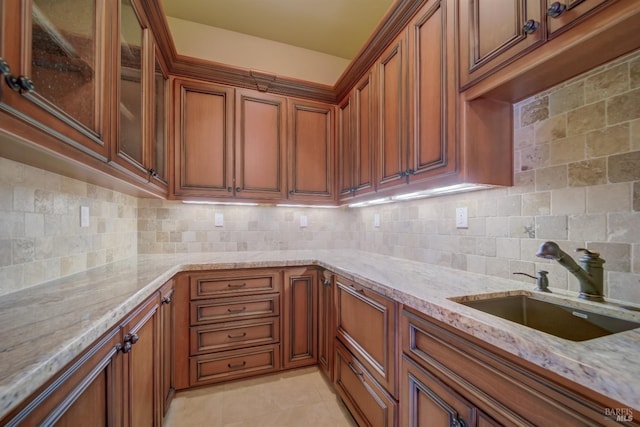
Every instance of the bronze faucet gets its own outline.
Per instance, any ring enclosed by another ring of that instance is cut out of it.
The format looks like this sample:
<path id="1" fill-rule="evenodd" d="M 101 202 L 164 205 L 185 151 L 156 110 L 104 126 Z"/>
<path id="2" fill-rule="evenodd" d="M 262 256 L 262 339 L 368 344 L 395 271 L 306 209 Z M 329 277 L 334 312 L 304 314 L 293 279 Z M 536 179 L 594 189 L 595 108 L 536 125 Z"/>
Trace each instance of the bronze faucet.
<path id="1" fill-rule="evenodd" d="M 573 260 L 573 258 L 561 250 L 556 242 L 547 241 L 542 244 L 535 256 L 547 259 L 552 259 L 556 261 L 574 275 L 578 279 L 580 286 L 580 290 L 579 297 L 587 300 L 602 302 L 604 301 L 603 294 L 603 270 L 602 265 L 605 261 L 599 257 L 600 253 L 592 252 L 584 248 L 577 248 L 576 252 L 584 251 L 584 253 L 579 260 L 581 267 Z"/>

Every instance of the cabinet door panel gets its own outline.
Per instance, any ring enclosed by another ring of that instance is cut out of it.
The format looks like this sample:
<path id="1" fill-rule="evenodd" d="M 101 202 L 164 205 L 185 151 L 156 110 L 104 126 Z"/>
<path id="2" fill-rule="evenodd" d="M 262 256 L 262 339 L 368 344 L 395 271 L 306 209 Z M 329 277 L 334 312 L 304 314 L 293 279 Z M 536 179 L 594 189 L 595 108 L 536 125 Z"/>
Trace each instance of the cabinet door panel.
<path id="1" fill-rule="evenodd" d="M 347 96 L 338 106 L 338 141 L 339 169 L 338 190 L 340 199 L 343 200 L 353 196 L 354 184 L 354 155 L 353 151 L 354 141 L 354 136 L 352 124 L 353 120 L 351 96 Z"/>
<path id="2" fill-rule="evenodd" d="M 571 27 L 571 26 L 587 16 L 597 8 L 615 2 L 611 0 L 566 0 L 558 2 L 566 6 L 566 10 L 557 17 L 547 16 L 547 26 L 549 34 L 552 37 Z M 548 10 L 558 0 L 546 0 L 546 10 Z"/>
<path id="3" fill-rule="evenodd" d="M 333 377 L 333 352 L 335 336 L 335 330 L 333 326 L 333 290 L 334 286 L 333 277 L 329 272 L 325 271 L 320 276 L 319 289 L 318 312 L 318 361 L 322 370 L 331 381 Z"/>
<path id="4" fill-rule="evenodd" d="M 375 88 L 374 75 L 372 71 L 360 80 L 354 89 L 354 96 L 355 107 L 353 124 L 354 128 L 354 151 L 353 155 L 355 162 L 354 180 L 353 184 L 357 194 L 361 194 L 374 190 L 374 184 L 373 178 L 374 166 L 375 116 L 374 104 L 375 96 L 374 92 Z"/>
<path id="5" fill-rule="evenodd" d="M 464 86 L 476 79 L 501 66 L 511 61 L 528 49 L 545 40 L 544 29 L 541 23 L 542 15 L 540 0 L 516 0 L 512 1 L 496 0 L 470 0 L 460 2 L 458 27 L 460 31 L 460 84 Z M 525 23 L 530 20 L 537 23 L 537 29 L 528 35 L 523 28 Z"/>
<path id="6" fill-rule="evenodd" d="M 310 268 L 284 270 L 284 322 L 283 349 L 284 361 L 283 365 L 285 369 L 302 366 L 317 364 L 317 324 L 318 318 L 317 305 L 318 297 L 317 272 Z"/>
<path id="7" fill-rule="evenodd" d="M 407 128 L 406 117 L 406 67 L 406 34 L 404 31 L 382 55 L 378 63 L 378 69 L 380 89 L 379 98 L 379 147 L 378 172 L 377 176 L 378 182 L 378 188 L 385 188 L 407 182 L 404 176 L 405 165 L 407 161 L 406 142 Z"/>
<path id="8" fill-rule="evenodd" d="M 412 143 L 410 147 L 410 180 L 420 179 L 454 170 L 455 164 L 455 133 L 448 134 L 449 127 L 455 126 L 448 115 L 448 109 L 455 110 L 456 89 L 447 71 L 449 52 L 446 34 L 449 26 L 447 20 L 447 9 L 448 5 L 446 1 L 429 1 L 410 24 L 409 50 L 412 66 L 409 71 L 411 86 L 410 84 L 411 111 L 410 116 L 412 133 Z"/>
<path id="9" fill-rule="evenodd" d="M 289 171 L 289 199 L 310 202 L 335 202 L 334 180 L 334 134 L 333 123 L 334 107 L 330 105 L 296 100 L 289 103 L 289 157 L 288 161 Z"/>
<path id="10" fill-rule="evenodd" d="M 236 90 L 236 169 L 235 173 L 236 183 L 236 196 L 244 198 L 281 199 L 286 199 L 285 183 L 286 105 L 286 99 L 281 97 L 263 94 L 247 90 Z"/>
<path id="11" fill-rule="evenodd" d="M 204 83 L 176 81 L 175 103 L 176 107 L 176 129 L 174 194 L 182 196 L 198 196 L 231 197 L 233 189 L 233 128 L 233 89 Z"/>
<path id="12" fill-rule="evenodd" d="M 163 285 L 160 291 L 161 304 L 160 311 L 161 335 L 161 400 L 163 414 L 166 414 L 172 399 L 175 392 L 175 372 L 174 368 L 175 354 L 175 306 L 174 297 L 175 291 L 173 279 Z"/>

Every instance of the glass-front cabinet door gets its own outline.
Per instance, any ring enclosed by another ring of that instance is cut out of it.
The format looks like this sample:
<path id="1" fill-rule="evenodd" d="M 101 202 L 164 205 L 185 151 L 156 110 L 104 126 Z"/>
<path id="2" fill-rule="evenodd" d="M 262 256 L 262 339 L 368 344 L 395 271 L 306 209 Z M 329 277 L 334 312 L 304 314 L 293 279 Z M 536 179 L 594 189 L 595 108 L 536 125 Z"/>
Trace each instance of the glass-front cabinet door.
<path id="1" fill-rule="evenodd" d="M 109 60 L 106 49 L 110 23 L 107 0 L 5 0 L 0 2 L 3 33 L 1 71 L 4 76 L 0 102 L 0 110 L 73 146 L 105 160 L 108 154 L 109 129 L 108 124 L 108 108 L 110 94 L 107 89 Z"/>
<path id="2" fill-rule="evenodd" d="M 168 74 L 160 53 L 156 50 L 154 69 L 154 88 L 153 93 L 155 97 L 154 102 L 155 109 L 153 117 L 153 130 L 151 175 L 155 180 L 159 180 L 163 186 L 167 187 L 167 143 L 168 139 L 167 134 L 167 122 L 166 117 L 169 110 L 167 93 L 168 87 Z"/>

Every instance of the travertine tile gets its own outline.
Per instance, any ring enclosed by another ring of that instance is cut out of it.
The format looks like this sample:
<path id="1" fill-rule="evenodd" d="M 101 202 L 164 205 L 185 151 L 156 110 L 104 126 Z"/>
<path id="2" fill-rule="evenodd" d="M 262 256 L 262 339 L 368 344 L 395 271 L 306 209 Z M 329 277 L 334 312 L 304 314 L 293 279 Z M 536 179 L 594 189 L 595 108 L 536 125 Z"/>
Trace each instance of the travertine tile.
<path id="1" fill-rule="evenodd" d="M 640 274 L 631 274 L 612 271 L 607 274 L 607 279 L 605 283 L 606 289 L 605 295 L 611 298 L 623 301 L 635 301 L 640 300 Z"/>
<path id="2" fill-rule="evenodd" d="M 630 128 L 628 122 L 623 124 L 612 126 L 586 134 L 587 154 L 589 158 L 599 157 L 628 152 L 630 148 Z"/>
<path id="3" fill-rule="evenodd" d="M 599 213 L 619 211 L 626 211 L 630 210 L 631 204 L 631 194 L 630 183 L 620 183 L 616 184 L 611 184 L 587 187 L 587 213 Z"/>
<path id="4" fill-rule="evenodd" d="M 607 181 L 607 165 L 605 157 L 598 159 L 588 160 L 572 163 L 568 165 L 568 183 L 570 187 L 576 187 L 598 185 L 605 184 Z"/>
<path id="5" fill-rule="evenodd" d="M 549 165 L 549 144 L 545 144 L 541 145 L 538 145 L 520 150 L 520 170 L 523 171 L 542 168 Z"/>
<path id="6" fill-rule="evenodd" d="M 575 136 L 566 138 L 551 142 L 549 145 L 550 165 L 557 165 L 583 160 L 586 158 L 585 148 L 586 144 L 586 136 L 584 135 Z"/>
<path id="7" fill-rule="evenodd" d="M 607 100 L 607 123 L 611 125 L 640 118 L 640 89 L 636 89 L 608 99 Z"/>
<path id="8" fill-rule="evenodd" d="M 586 192 L 584 188 L 567 188 L 565 189 L 559 189 L 551 191 L 551 211 L 552 215 L 581 214 L 586 212 Z"/>
<path id="9" fill-rule="evenodd" d="M 640 182 L 635 182 L 633 185 L 633 210 L 636 211 L 640 211 Z"/>
<path id="10" fill-rule="evenodd" d="M 572 240 L 597 241 L 602 241 L 606 239 L 606 214 L 584 214 L 582 215 L 569 215 L 568 219 L 569 239 Z"/>
<path id="11" fill-rule="evenodd" d="M 516 237 L 524 239 L 531 238 L 535 238 L 535 225 L 533 217 L 524 216 L 514 217 L 509 218 L 509 237 Z"/>
<path id="12" fill-rule="evenodd" d="M 614 67 L 605 69 L 601 72 L 591 76 L 585 80 L 585 95 L 586 103 L 591 103 L 605 99 L 624 92 L 629 89 L 629 64 L 625 62 Z"/>
<path id="13" fill-rule="evenodd" d="M 13 241 L 10 239 L 0 239 L 0 267 L 8 266 L 12 264 L 12 249 Z"/>
<path id="14" fill-rule="evenodd" d="M 534 128 L 532 124 L 528 126 L 524 127 L 514 130 L 514 149 L 518 150 L 523 148 L 532 146 L 534 143 Z"/>
<path id="15" fill-rule="evenodd" d="M 537 191 L 553 190 L 554 189 L 565 188 L 568 184 L 568 169 L 567 165 L 561 165 L 538 169 L 537 168 L 535 177 L 536 183 L 535 187 Z"/>
<path id="16" fill-rule="evenodd" d="M 513 195 L 518 194 L 527 193 L 531 192 L 535 190 L 535 171 L 533 170 L 522 172 L 516 172 L 514 175 L 514 186 L 509 189 L 509 193 Z"/>
<path id="17" fill-rule="evenodd" d="M 567 127 L 566 123 L 567 119 L 565 115 L 557 115 L 543 121 L 538 122 L 534 124 L 535 134 L 535 144 L 541 144 L 547 142 L 565 138 L 566 136 Z"/>
<path id="18" fill-rule="evenodd" d="M 630 122 L 631 132 L 631 139 L 630 143 L 632 151 L 640 150 L 640 119 L 637 119 Z"/>
<path id="19" fill-rule="evenodd" d="M 640 180 L 640 151 L 633 152 L 615 155 L 608 157 L 608 165 L 607 165 L 609 181 L 614 183 L 619 182 L 626 182 Z"/>
<path id="20" fill-rule="evenodd" d="M 548 192 L 531 192 L 522 195 L 522 214 L 524 215 L 531 216 L 546 215 L 550 214 L 551 208 L 551 193 L 547 191 Z"/>
<path id="21" fill-rule="evenodd" d="M 550 101 L 549 105 L 550 115 L 557 115 L 583 106 L 585 103 L 584 82 L 580 81 L 576 83 L 569 85 L 551 93 L 549 96 Z"/>
<path id="22" fill-rule="evenodd" d="M 604 267 L 605 271 L 610 271 L 631 272 L 631 244 L 595 242 L 588 244 L 588 249 L 592 251 L 600 253 L 601 258 L 606 261 L 603 267 Z"/>
<path id="23" fill-rule="evenodd" d="M 640 212 L 614 212 L 608 214 L 608 219 L 607 223 L 608 227 L 608 232 L 605 240 L 609 242 L 634 243 L 640 242 Z"/>
<path id="24" fill-rule="evenodd" d="M 634 59 L 629 62 L 629 71 L 630 89 L 634 89 L 640 87 L 640 57 Z"/>
<path id="25" fill-rule="evenodd" d="M 549 116 L 549 109 L 548 107 L 549 101 L 548 97 L 543 97 L 543 98 L 535 100 L 529 103 L 521 105 L 520 118 L 520 123 L 521 127 L 527 126 L 539 121 L 547 119 Z"/>
<path id="26" fill-rule="evenodd" d="M 520 255 L 520 248 L 521 240 L 518 238 L 496 238 L 496 255 L 498 258 L 509 259 L 519 259 Z"/>
<path id="27" fill-rule="evenodd" d="M 567 135 L 572 136 L 582 134 L 597 129 L 605 127 L 607 123 L 605 119 L 605 102 L 601 100 L 601 102 L 590 104 L 567 113 Z"/>
<path id="28" fill-rule="evenodd" d="M 538 216 L 535 218 L 536 232 L 535 238 L 539 239 L 564 240 L 568 239 L 568 220 L 566 215 L 559 215 L 555 216 Z"/>

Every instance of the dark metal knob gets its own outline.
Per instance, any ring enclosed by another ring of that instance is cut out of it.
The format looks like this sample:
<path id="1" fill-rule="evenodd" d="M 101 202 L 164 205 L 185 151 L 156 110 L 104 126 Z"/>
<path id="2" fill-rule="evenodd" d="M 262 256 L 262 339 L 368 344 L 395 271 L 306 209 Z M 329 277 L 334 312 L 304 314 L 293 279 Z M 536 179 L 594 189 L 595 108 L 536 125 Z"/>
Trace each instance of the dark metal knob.
<path id="1" fill-rule="evenodd" d="M 168 296 L 164 296 L 161 300 L 161 303 L 164 304 L 170 304 L 172 300 L 172 295 L 166 295 Z"/>
<path id="2" fill-rule="evenodd" d="M 324 279 L 323 284 L 325 286 L 330 286 L 331 282 L 329 279 Z"/>
<path id="3" fill-rule="evenodd" d="M 563 14 L 566 11 L 567 7 L 565 4 L 559 2 L 555 2 L 550 5 L 550 6 L 547 11 L 547 15 L 552 18 L 556 18 Z"/>
<path id="4" fill-rule="evenodd" d="M 134 344 L 138 342 L 139 338 L 137 334 L 133 333 L 134 334 L 127 334 L 124 339 L 125 342 L 131 342 L 131 344 Z"/>
<path id="5" fill-rule="evenodd" d="M 241 192 L 241 188 L 240 187 L 236 187 L 235 190 L 237 192 Z"/>
<path id="6" fill-rule="evenodd" d="M 24 76 L 20 76 L 17 78 L 17 82 L 22 92 L 31 92 L 35 90 L 35 88 L 33 82 L 29 77 Z"/>
<path id="7" fill-rule="evenodd" d="M 411 175 L 415 174 L 415 170 L 411 169 L 407 169 L 405 172 L 406 175 Z"/>
<path id="8" fill-rule="evenodd" d="M 158 172 L 155 169 L 151 168 L 148 171 L 149 175 L 153 177 L 157 177 L 158 176 Z"/>
<path id="9" fill-rule="evenodd" d="M 533 20 L 527 20 L 523 26 L 523 32 L 526 34 L 531 34 L 535 33 L 538 29 L 539 28 L 539 24 L 537 21 Z"/>
<path id="10" fill-rule="evenodd" d="M 227 191 L 230 192 L 234 191 L 233 190 L 233 188 L 231 187 L 227 187 Z"/>
<path id="11" fill-rule="evenodd" d="M 0 74 L 5 75 L 3 76 L 7 77 L 11 75 L 11 71 L 10 67 L 4 58 L 0 57 Z"/>

